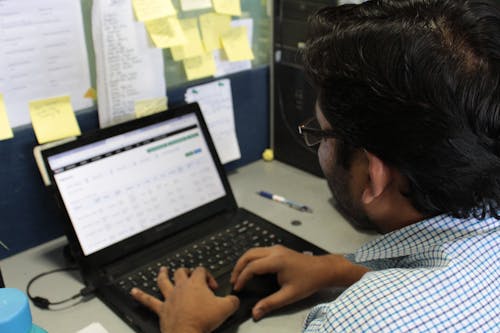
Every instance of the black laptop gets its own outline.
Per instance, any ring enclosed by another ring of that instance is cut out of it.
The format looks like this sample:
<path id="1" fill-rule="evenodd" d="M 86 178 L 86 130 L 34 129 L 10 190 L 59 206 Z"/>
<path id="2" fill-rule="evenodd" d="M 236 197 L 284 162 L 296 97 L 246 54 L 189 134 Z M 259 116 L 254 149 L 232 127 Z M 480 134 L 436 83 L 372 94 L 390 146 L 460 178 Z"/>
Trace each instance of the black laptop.
<path id="1" fill-rule="evenodd" d="M 246 210 L 237 206 L 223 168 L 197 104 L 189 104 L 157 114 L 86 134 L 71 142 L 43 151 L 43 155 L 60 204 L 66 215 L 66 233 L 72 253 L 76 259 L 86 284 L 94 286 L 98 297 L 138 332 L 150 333 L 159 332 L 158 319 L 154 314 L 131 298 L 129 291 L 134 285 L 161 298 L 155 280 L 159 268 L 166 265 L 172 273 L 176 268 L 204 266 L 214 275 L 220 286 L 215 294 L 224 295 L 232 292 L 229 277 L 232 269 L 239 256 L 252 247 L 282 244 L 296 250 L 321 254 L 326 252 Z M 237 325 L 251 316 L 251 307 L 261 298 L 278 289 L 274 275 L 255 278 L 239 293 L 242 307 L 218 331 L 233 331 Z"/>

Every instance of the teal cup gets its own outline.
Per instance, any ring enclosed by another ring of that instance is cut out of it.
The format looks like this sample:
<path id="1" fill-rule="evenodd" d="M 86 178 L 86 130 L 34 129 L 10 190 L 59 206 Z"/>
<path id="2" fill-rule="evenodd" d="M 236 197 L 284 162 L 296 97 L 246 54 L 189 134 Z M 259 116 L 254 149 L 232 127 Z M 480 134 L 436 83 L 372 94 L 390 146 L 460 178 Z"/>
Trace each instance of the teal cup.
<path id="1" fill-rule="evenodd" d="M 24 293 L 17 289 L 11 288 L 0 288 L 0 332 L 5 333 L 48 333 L 45 330 L 33 324 L 28 298 Z"/>

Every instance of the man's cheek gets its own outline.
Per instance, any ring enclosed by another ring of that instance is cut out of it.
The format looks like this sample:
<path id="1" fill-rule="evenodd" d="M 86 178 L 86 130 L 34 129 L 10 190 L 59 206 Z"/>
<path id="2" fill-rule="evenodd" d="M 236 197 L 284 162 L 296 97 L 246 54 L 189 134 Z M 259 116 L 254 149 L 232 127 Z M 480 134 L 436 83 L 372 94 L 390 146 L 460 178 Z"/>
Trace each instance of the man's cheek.
<path id="1" fill-rule="evenodd" d="M 327 142 L 322 142 L 319 147 L 318 152 L 318 157 L 321 168 L 326 178 L 328 178 L 332 176 L 332 170 L 334 165 L 333 146 Z"/>

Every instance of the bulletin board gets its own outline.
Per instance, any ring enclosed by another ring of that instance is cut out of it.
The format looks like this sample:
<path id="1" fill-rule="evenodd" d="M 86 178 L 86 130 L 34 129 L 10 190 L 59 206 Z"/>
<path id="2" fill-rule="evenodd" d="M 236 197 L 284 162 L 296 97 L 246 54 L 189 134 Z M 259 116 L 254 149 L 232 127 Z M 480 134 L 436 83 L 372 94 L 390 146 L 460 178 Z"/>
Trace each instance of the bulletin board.
<path id="1" fill-rule="evenodd" d="M 270 63 L 271 31 L 271 25 L 270 10 L 271 0 L 241 0 L 242 18 L 252 18 L 254 21 L 254 26 L 252 48 L 255 58 L 252 62 L 252 67 L 266 66 Z M 167 81 L 167 89 L 191 84 L 186 77 L 182 64 L 173 60 L 169 50 L 163 49 L 165 77 Z M 92 83 L 95 88 L 96 79 L 95 60 L 92 39 L 91 13 L 93 0 L 82 0 L 82 8 L 89 59 L 89 63 Z M 180 0 L 172 0 L 173 5 L 177 9 L 179 18 L 194 18 L 206 13 L 214 11 L 213 9 L 197 10 L 185 12 L 180 11 Z"/>
<path id="2" fill-rule="evenodd" d="M 59 212 L 50 189 L 44 186 L 33 156 L 33 149 L 37 144 L 33 129 L 29 124 L 14 128 L 14 137 L 0 142 L 0 182 L 2 190 L 0 194 L 0 239 L 10 250 L 0 247 L 0 259 L 4 258 L 63 235 L 62 216 Z M 269 146 L 269 72 L 271 24 L 266 0 L 241 0 L 242 18 L 249 17 L 254 19 L 253 42 L 252 49 L 255 57 L 252 61 L 252 69 L 229 75 L 233 97 L 235 125 L 241 151 L 241 159 L 230 163 L 225 166 L 228 172 L 238 167 L 259 159 L 263 150 Z M 172 60 L 169 50 L 163 50 L 169 107 L 184 103 L 184 94 L 189 87 L 214 80 L 210 78 L 194 81 L 187 81 L 182 65 Z M 96 77 L 91 20 L 92 0 L 81 0 L 90 71 L 91 81 L 95 87 Z M 82 134 L 99 128 L 96 106 L 87 109 L 77 110 L 76 115 Z M 203 10 L 184 13 L 178 10 L 179 18 L 195 17 L 212 10 Z M 179 0 L 173 0 L 174 7 L 179 8 Z"/>

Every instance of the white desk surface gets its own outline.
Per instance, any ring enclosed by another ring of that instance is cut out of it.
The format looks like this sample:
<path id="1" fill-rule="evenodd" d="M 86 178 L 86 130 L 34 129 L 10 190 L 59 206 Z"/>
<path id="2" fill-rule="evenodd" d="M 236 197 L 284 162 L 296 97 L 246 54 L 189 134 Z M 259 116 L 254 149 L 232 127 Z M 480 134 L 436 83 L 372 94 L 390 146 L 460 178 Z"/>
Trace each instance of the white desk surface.
<path id="1" fill-rule="evenodd" d="M 230 173 L 229 179 L 237 201 L 239 205 L 300 236 L 331 252 L 342 253 L 352 252 L 364 243 L 377 236 L 359 232 L 350 225 L 335 211 L 330 202 L 331 195 L 325 180 L 276 161 L 270 162 L 258 161 Z M 56 311 L 40 310 L 31 304 L 33 322 L 52 333 L 74 333 L 94 322 L 99 322 L 111 333 L 133 333 L 133 331 L 96 297 L 88 301 L 67 309 Z M 61 237 L 3 260 L 0 263 L 6 286 L 17 288 L 24 291 L 29 280 L 35 275 L 65 266 L 61 248 L 67 243 L 65 237 Z M 300 332 L 309 308 L 321 301 L 326 301 L 333 296 L 333 292 L 329 292 L 286 309 L 257 323 L 249 320 L 241 325 L 236 332 L 240 333 L 253 332 Z M 32 286 L 32 293 L 54 301 L 66 298 L 78 292 L 83 287 L 78 272 L 58 273 L 42 278 Z M 286 206 L 258 196 L 256 192 L 262 190 L 272 192 L 309 206 L 314 210 L 313 214 L 300 212 Z M 301 221 L 301 225 L 295 226 L 290 223 L 295 220 Z"/>

